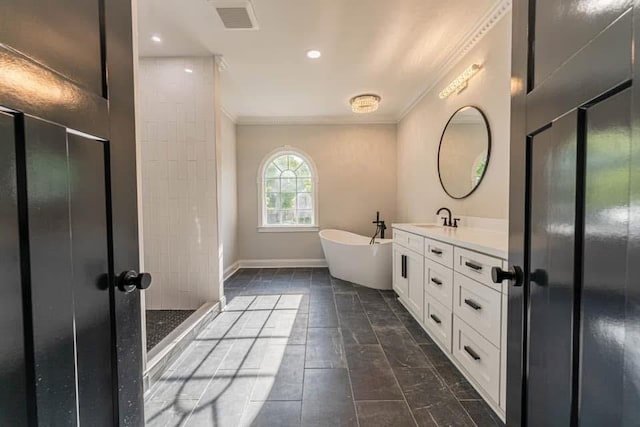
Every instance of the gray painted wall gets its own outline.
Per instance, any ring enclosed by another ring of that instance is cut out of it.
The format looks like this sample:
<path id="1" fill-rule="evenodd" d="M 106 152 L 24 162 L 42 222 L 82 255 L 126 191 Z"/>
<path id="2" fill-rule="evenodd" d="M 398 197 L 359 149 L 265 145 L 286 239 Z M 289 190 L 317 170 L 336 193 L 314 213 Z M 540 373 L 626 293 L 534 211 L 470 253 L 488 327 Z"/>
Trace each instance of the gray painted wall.
<path id="1" fill-rule="evenodd" d="M 398 217 L 401 222 L 433 222 L 438 207 L 447 206 L 457 215 L 508 219 L 510 91 L 511 51 L 511 14 L 509 11 L 473 49 L 462 58 L 404 118 L 398 125 Z M 449 118 L 456 110 L 466 105 L 478 106 L 487 115 L 492 135 L 492 149 L 486 175 L 475 193 L 465 199 L 455 200 L 447 196 L 439 182 L 437 164 L 438 148 L 442 132 Z M 443 100 L 438 97 L 439 92 L 472 63 L 482 63 L 482 69 L 470 82 L 466 89 Z"/>
<path id="2" fill-rule="evenodd" d="M 300 149 L 310 156 L 317 167 L 319 178 L 318 190 L 319 222 L 320 228 L 338 228 L 366 235 L 372 234 L 375 229 L 371 223 L 378 209 L 388 225 L 396 219 L 396 125 L 237 125 L 238 217 L 239 224 L 238 239 L 239 259 L 244 260 L 304 259 L 324 259 L 317 232 L 273 233 L 258 232 L 258 170 L 263 159 L 276 148 L 288 145 Z"/>
<path id="3" fill-rule="evenodd" d="M 237 174 L 236 149 L 236 124 L 226 115 L 222 113 L 220 122 L 221 126 L 222 149 L 221 158 L 222 187 L 221 185 L 222 200 L 221 211 L 223 242 L 223 268 L 226 271 L 238 261 L 238 246 L 237 242 L 238 226 Z"/>

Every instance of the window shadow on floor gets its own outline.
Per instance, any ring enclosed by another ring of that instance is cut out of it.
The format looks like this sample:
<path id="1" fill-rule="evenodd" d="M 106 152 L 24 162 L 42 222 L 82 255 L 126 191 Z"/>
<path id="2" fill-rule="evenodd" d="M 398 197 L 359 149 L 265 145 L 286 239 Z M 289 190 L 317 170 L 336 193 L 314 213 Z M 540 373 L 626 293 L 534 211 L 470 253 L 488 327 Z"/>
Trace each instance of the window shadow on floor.
<path id="1" fill-rule="evenodd" d="M 145 408 L 147 426 L 253 426 L 379 425 L 406 426 L 447 424 L 489 426 L 502 424 L 498 418 L 398 301 L 394 292 L 368 289 L 331 277 L 326 269 L 242 269 L 224 284 L 228 305 L 198 336 L 148 393 Z"/>

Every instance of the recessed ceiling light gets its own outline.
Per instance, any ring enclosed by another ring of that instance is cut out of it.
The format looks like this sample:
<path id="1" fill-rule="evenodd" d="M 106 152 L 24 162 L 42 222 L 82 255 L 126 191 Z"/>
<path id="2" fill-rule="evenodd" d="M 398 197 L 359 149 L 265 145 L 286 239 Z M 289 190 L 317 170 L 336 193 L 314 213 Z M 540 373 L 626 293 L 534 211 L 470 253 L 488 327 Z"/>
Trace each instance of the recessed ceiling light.
<path id="1" fill-rule="evenodd" d="M 162 41 L 161 37 L 157 35 L 153 35 L 151 38 L 151 40 L 157 43 L 160 43 Z"/>
<path id="2" fill-rule="evenodd" d="M 308 58 L 313 59 L 317 59 L 321 57 L 321 52 L 318 50 L 308 50 L 306 54 Z"/>
<path id="3" fill-rule="evenodd" d="M 193 70 L 189 68 L 185 68 L 184 71 L 187 73 L 193 73 Z"/>

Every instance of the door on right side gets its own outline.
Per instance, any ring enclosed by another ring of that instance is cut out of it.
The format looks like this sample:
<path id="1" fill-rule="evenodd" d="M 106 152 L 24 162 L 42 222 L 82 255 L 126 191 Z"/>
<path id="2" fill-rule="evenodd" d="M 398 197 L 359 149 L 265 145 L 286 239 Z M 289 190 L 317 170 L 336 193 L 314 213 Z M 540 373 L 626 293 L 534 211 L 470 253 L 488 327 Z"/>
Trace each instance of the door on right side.
<path id="1" fill-rule="evenodd" d="M 565 426 L 638 425 L 637 390 L 640 386 L 637 353 L 631 344 L 634 330 L 640 327 L 637 321 L 637 306 L 633 304 L 639 280 L 630 276 L 634 253 L 631 248 L 637 238 L 630 233 L 633 180 L 633 152 L 638 136 L 633 131 L 637 115 L 634 101 L 639 91 L 633 83 L 635 68 L 633 61 L 635 11 L 630 1 L 531 0 L 515 2 L 513 12 L 513 49 L 510 220 L 510 264 L 524 266 L 525 276 L 523 286 L 509 288 L 507 425 Z"/>

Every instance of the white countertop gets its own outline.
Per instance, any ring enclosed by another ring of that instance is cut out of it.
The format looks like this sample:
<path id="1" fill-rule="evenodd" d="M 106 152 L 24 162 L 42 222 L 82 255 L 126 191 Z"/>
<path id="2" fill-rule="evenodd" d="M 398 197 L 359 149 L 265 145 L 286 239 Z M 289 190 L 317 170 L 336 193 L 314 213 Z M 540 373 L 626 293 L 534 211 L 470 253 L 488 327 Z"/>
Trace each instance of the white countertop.
<path id="1" fill-rule="evenodd" d="M 450 227 L 445 227 L 438 224 L 422 224 L 400 223 L 398 224 L 391 224 L 393 228 L 422 236 L 443 242 L 459 246 L 504 259 L 508 259 L 508 232 L 504 231 L 476 228 L 460 226 L 456 228 Z"/>

